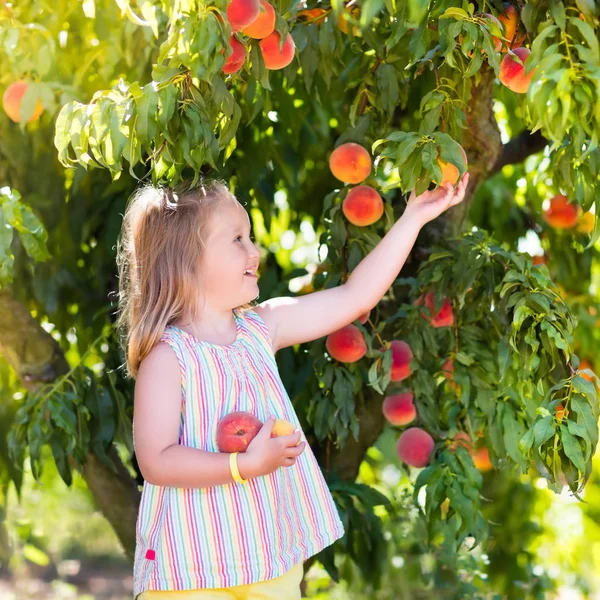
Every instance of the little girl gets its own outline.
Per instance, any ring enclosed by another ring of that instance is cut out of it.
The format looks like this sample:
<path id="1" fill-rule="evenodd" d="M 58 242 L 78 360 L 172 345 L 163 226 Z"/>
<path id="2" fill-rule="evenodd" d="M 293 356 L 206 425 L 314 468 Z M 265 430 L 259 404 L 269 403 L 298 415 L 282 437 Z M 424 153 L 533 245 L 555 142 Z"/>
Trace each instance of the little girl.
<path id="1" fill-rule="evenodd" d="M 257 272 L 261 255 L 251 236 L 251 226 L 247 212 L 221 181 L 157 189 L 147 185 L 137 191 L 126 210 L 118 247 L 120 286 L 119 327 L 125 331 L 127 373 L 135 379 L 133 430 L 136 458 L 145 481 L 137 520 L 134 571 L 134 597 L 138 600 L 173 600 L 298 600 L 304 561 L 344 535 L 343 525 L 313 452 L 302 437 L 299 420 L 280 377 L 275 358 L 276 350 L 322 337 L 350 323 L 375 306 L 396 278 L 424 224 L 463 199 L 468 178 L 466 174 L 455 191 L 449 184 L 415 198 L 414 191 L 403 214 L 374 250 L 356 267 L 344 285 L 302 296 L 275 298 L 252 306 L 258 295 Z M 235 411 L 249 412 L 264 423 L 243 453 L 220 453 L 216 426 L 223 417 Z M 275 418 L 285 419 L 297 427 L 293 434 L 270 438 Z"/>

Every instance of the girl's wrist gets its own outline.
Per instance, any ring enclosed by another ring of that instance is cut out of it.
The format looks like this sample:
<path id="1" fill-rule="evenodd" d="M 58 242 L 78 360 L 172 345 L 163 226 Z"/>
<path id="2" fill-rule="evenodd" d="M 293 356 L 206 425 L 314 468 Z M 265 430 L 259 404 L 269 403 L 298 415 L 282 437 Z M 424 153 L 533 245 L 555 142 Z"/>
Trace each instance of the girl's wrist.
<path id="1" fill-rule="evenodd" d="M 254 468 L 253 469 L 252 459 L 250 455 L 244 452 L 240 452 L 237 456 L 237 460 L 238 470 L 242 479 L 246 479 L 255 477 Z"/>
<path id="2" fill-rule="evenodd" d="M 413 227 L 422 228 L 428 221 L 421 215 L 419 210 L 412 205 L 407 205 L 406 209 L 400 218 L 404 220 L 405 222 L 409 222 Z"/>

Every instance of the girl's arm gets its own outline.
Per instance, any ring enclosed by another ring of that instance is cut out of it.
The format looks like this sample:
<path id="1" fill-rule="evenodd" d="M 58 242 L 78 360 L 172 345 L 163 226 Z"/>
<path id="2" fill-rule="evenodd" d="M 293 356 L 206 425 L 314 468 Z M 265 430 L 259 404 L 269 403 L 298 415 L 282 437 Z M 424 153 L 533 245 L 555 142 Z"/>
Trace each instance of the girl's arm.
<path id="1" fill-rule="evenodd" d="M 174 352 L 167 344 L 158 343 L 142 362 L 135 382 L 133 428 L 135 454 L 144 479 L 151 484 L 170 487 L 201 488 L 229 484 L 234 481 L 229 467 L 229 454 L 209 451 L 183 446 L 178 444 L 181 413 L 181 379 L 179 363 Z M 240 453 L 237 458 L 240 475 L 244 478 L 255 477 L 263 474 L 246 453 Z"/>
<path id="2" fill-rule="evenodd" d="M 355 268 L 346 282 L 336 287 L 297 297 L 280 297 L 265 301 L 255 308 L 270 330 L 274 351 L 289 346 L 318 339 L 352 322 L 376 305 L 394 282 L 407 258 L 423 225 L 432 220 L 448 208 L 457 204 L 463 200 L 469 176 L 467 172 L 455 191 L 450 184 L 417 197 L 412 193 L 404 213 L 377 245 Z"/>

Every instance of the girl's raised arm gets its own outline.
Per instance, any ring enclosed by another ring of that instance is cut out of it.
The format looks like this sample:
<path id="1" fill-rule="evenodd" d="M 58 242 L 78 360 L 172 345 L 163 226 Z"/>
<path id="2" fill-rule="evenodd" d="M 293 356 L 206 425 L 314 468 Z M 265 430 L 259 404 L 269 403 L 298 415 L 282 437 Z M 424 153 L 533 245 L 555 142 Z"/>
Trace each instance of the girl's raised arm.
<path id="1" fill-rule="evenodd" d="M 280 297 L 267 300 L 256 307 L 256 311 L 260 314 L 270 331 L 273 342 L 273 351 L 289 346 L 318 339 L 352 322 L 377 304 L 393 283 L 405 262 L 423 225 L 436 217 L 448 208 L 457 204 L 463 200 L 468 179 L 467 172 L 455 191 L 449 184 L 415 198 L 414 191 L 403 214 L 378 244 L 355 268 L 346 282 L 339 286 L 297 297 Z"/>

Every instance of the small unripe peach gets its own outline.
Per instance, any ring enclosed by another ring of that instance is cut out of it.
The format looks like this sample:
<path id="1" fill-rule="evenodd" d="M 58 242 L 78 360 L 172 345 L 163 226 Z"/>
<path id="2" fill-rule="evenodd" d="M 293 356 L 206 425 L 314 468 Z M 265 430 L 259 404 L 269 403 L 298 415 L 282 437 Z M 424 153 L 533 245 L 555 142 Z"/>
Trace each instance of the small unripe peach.
<path id="1" fill-rule="evenodd" d="M 246 58 L 246 53 L 244 45 L 233 35 L 231 35 L 229 42 L 232 52 L 228 58 L 227 58 L 222 70 L 225 74 L 234 74 L 242 68 Z"/>
<path id="2" fill-rule="evenodd" d="M 258 17 L 248 26 L 242 29 L 242 33 L 247 36 L 256 39 L 263 39 L 272 33 L 275 28 L 276 14 L 272 5 L 265 0 L 260 0 L 260 4 L 261 8 Z"/>
<path id="3" fill-rule="evenodd" d="M 398 439 L 397 448 L 397 454 L 402 461 L 411 466 L 420 468 L 424 467 L 428 464 L 435 445 L 434 441 L 430 434 L 418 427 L 413 427 L 403 432 Z"/>
<path id="4" fill-rule="evenodd" d="M 381 197 L 377 191 L 371 187 L 366 185 L 360 185 L 351 189 L 344 200 L 342 206 L 342 211 L 347 220 L 353 224 L 359 226 L 367 226 L 372 224 L 379 220 L 384 212 L 384 205 Z"/>
<path id="5" fill-rule="evenodd" d="M 417 413 L 416 408 L 413 403 L 414 398 L 412 392 L 408 392 L 386 397 L 382 405 L 382 411 L 384 416 L 392 425 L 399 426 L 403 426 L 408 424 L 415 420 Z"/>
<path id="6" fill-rule="evenodd" d="M 20 109 L 22 100 L 27 90 L 28 82 L 20 80 L 10 84 L 6 89 L 3 95 L 3 108 L 9 118 L 16 123 L 20 123 Z M 27 120 L 28 123 L 38 119 L 44 110 L 44 106 L 39 98 L 32 114 Z"/>
<path id="7" fill-rule="evenodd" d="M 270 35 L 260 40 L 259 44 L 261 52 L 266 68 L 270 70 L 276 70 L 281 69 L 287 66 L 292 62 L 295 52 L 295 45 L 292 36 L 288 33 L 282 48 L 280 50 L 280 41 L 281 37 L 278 31 L 273 31 Z"/>
<path id="8" fill-rule="evenodd" d="M 501 83 L 516 93 L 526 93 L 534 73 L 532 69 L 526 76 L 525 71 L 525 65 L 517 62 L 510 53 L 505 55 L 501 62 L 499 75 L 499 79 Z M 531 52 L 528 48 L 521 47 L 511 50 L 524 64 Z"/>
<path id="9" fill-rule="evenodd" d="M 326 348 L 329 354 L 335 359 L 341 362 L 347 363 L 356 362 L 366 354 L 367 348 L 362 332 L 353 324 L 350 324 L 328 335 L 326 339 Z"/>
<path id="10" fill-rule="evenodd" d="M 330 169 L 333 175 L 339 180 L 346 183 L 354 184 L 362 182 L 370 175 L 372 163 L 371 158 L 367 150 L 360 145 L 352 142 L 348 142 L 337 147 L 332 153 L 329 160 Z"/>
<path id="11" fill-rule="evenodd" d="M 552 227 L 558 229 L 569 229 L 577 226 L 578 216 L 578 206 L 569 202 L 566 196 L 559 194 L 551 198 L 549 208 L 543 214 L 544 220 Z"/>
<path id="12" fill-rule="evenodd" d="M 252 24 L 258 16 L 260 11 L 260 5 L 259 0 L 231 0 L 228 5 L 226 11 L 227 17 L 231 27 L 232 32 L 236 32 Z"/>

